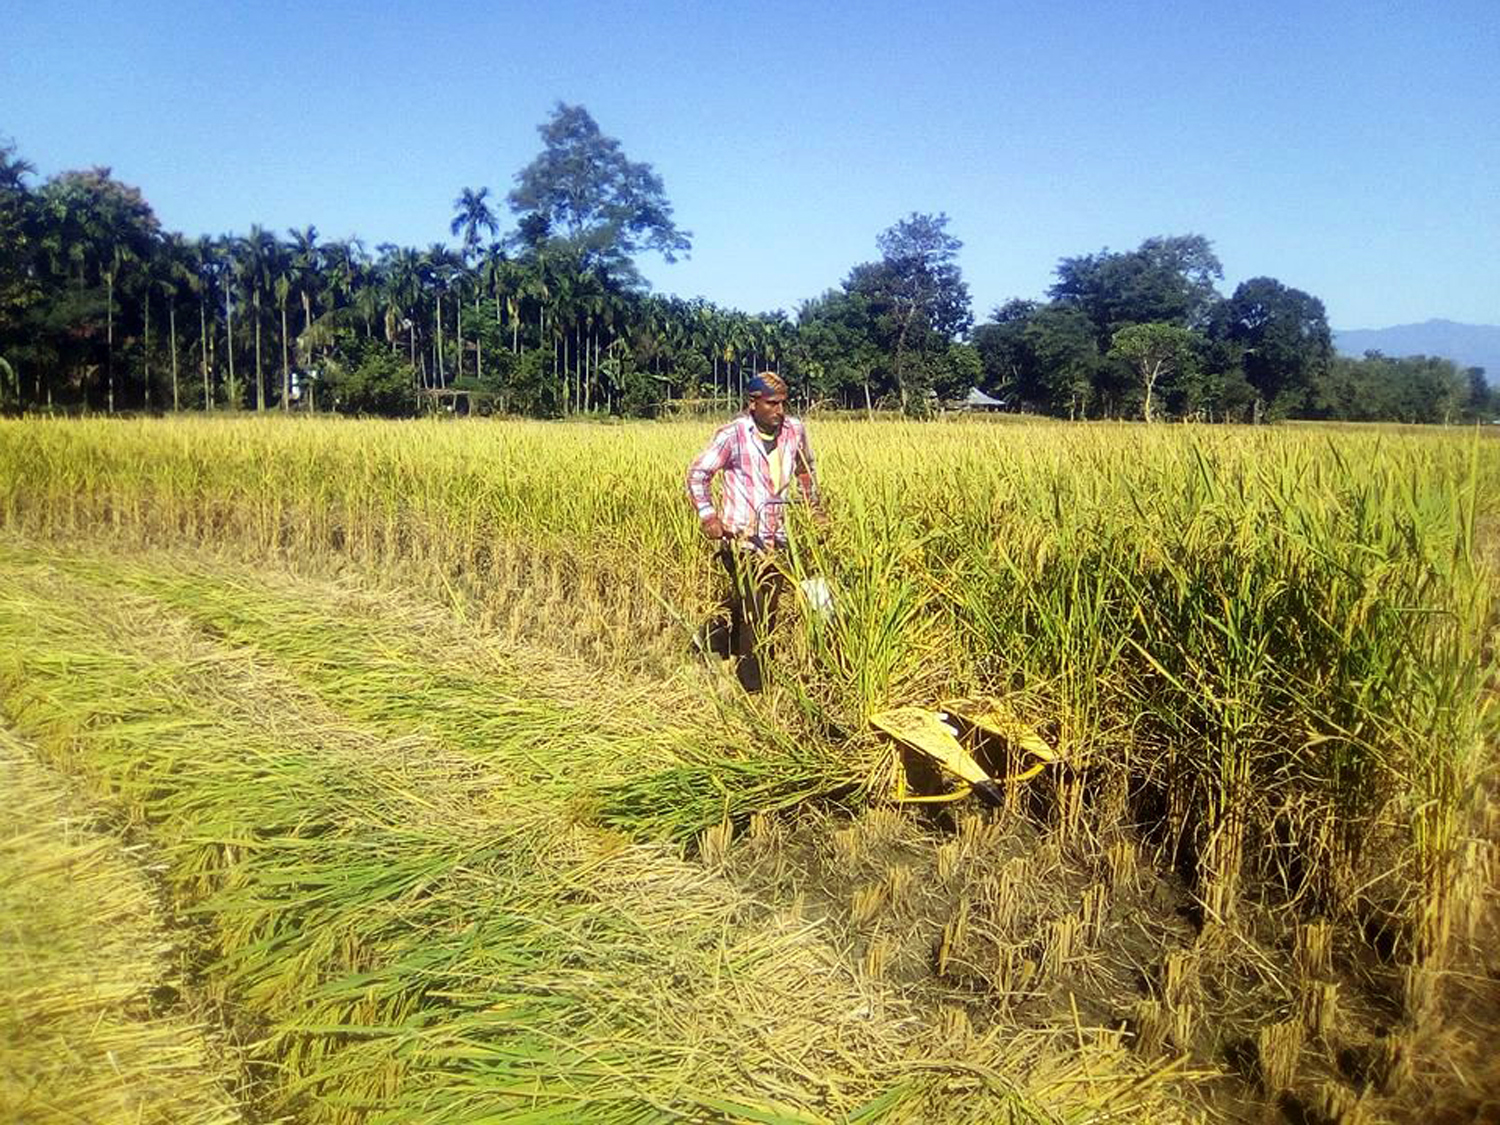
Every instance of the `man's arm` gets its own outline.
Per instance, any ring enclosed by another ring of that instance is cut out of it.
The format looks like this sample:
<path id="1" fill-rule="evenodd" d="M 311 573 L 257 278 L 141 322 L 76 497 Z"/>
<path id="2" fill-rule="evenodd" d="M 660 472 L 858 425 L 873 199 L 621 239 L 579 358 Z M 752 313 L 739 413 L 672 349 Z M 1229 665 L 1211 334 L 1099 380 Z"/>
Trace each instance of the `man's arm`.
<path id="1" fill-rule="evenodd" d="M 724 530 L 714 509 L 711 492 L 712 477 L 728 466 L 731 458 L 731 436 L 729 427 L 724 427 L 717 432 L 707 448 L 691 463 L 687 475 L 687 492 L 699 518 L 703 532 L 710 540 L 723 538 Z"/>

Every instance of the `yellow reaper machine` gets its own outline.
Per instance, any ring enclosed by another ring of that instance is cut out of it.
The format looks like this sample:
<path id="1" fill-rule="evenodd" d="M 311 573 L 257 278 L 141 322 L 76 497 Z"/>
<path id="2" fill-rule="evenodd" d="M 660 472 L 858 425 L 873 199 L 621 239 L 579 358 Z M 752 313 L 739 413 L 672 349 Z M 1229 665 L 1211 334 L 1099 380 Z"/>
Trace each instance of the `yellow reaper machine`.
<path id="1" fill-rule="evenodd" d="M 1034 729 L 1019 720 L 1001 701 L 988 697 L 943 700 L 935 711 L 917 707 L 902 707 L 871 714 L 869 723 L 895 741 L 901 752 L 892 767 L 892 796 L 896 801 L 921 803 L 955 801 L 976 793 L 989 804 L 1003 804 L 1006 783 L 1027 781 L 1061 758 Z"/>

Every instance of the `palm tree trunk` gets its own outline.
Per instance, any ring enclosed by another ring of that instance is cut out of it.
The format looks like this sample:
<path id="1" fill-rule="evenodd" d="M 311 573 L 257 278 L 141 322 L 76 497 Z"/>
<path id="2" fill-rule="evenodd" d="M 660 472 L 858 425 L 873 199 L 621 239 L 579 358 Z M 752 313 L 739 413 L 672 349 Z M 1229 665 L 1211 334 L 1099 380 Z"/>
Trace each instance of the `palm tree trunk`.
<path id="1" fill-rule="evenodd" d="M 461 295 L 455 299 L 456 313 L 455 342 L 457 351 L 456 360 L 456 371 L 455 378 L 462 378 L 463 374 L 462 312 L 462 303 Z"/>
<path id="2" fill-rule="evenodd" d="M 226 302 L 226 349 L 228 368 L 228 392 L 230 409 L 238 409 L 238 389 L 234 366 L 234 348 L 232 334 L 232 300 L 230 296 L 229 283 L 227 277 L 225 282 Z"/>
<path id="3" fill-rule="evenodd" d="M 283 382 L 281 408 L 284 412 L 289 410 L 291 389 L 288 348 L 288 336 L 287 313 L 284 299 L 281 303 L 281 339 L 283 366 Z"/>
<path id="4" fill-rule="evenodd" d="M 435 377 L 435 386 L 440 388 L 445 385 L 444 376 L 443 358 L 442 354 L 443 344 L 441 316 L 441 299 L 440 295 L 435 298 L 436 330 Z"/>
<path id="5" fill-rule="evenodd" d="M 255 336 L 256 406 L 257 412 L 263 412 L 265 408 L 265 390 L 263 372 L 261 318 L 261 309 L 259 289 L 255 288 L 252 301 L 255 318 Z"/>
<path id="6" fill-rule="evenodd" d="M 178 348 L 175 327 L 175 303 L 169 306 L 169 329 L 171 345 L 172 373 L 173 408 L 174 413 L 180 409 L 179 396 L 178 367 Z"/>
<path id="7" fill-rule="evenodd" d="M 586 411 L 592 406 L 592 392 L 597 381 L 599 368 L 599 357 L 597 332 L 591 328 L 590 335 L 590 342 L 592 354 L 592 363 L 587 384 L 585 406 Z"/>
<path id="8" fill-rule="evenodd" d="M 303 304 L 304 314 L 304 336 L 305 338 L 311 326 L 311 301 L 310 294 L 304 286 L 299 295 Z M 315 396 L 313 384 L 309 381 L 307 387 L 309 406 L 309 412 L 315 412 Z M 309 341 L 307 354 L 301 357 L 304 368 L 310 368 L 312 363 L 312 346 Z"/>
<path id="9" fill-rule="evenodd" d="M 304 334 L 299 339 L 306 339 L 305 350 L 295 349 L 305 376 L 304 388 L 307 399 L 307 409 L 309 414 L 315 414 L 317 410 L 316 403 L 316 386 L 317 372 L 313 365 L 314 361 L 315 348 L 311 338 L 307 334 L 310 327 L 311 313 L 311 302 L 309 293 L 304 289 L 300 295 L 304 308 Z"/>
<path id="10" fill-rule="evenodd" d="M 113 323 L 113 303 L 114 269 L 106 273 L 107 287 L 107 392 L 108 412 L 113 415 L 114 409 Z"/>
<path id="11" fill-rule="evenodd" d="M 149 410 L 150 404 L 150 290 L 149 283 L 144 295 L 143 312 L 144 349 L 143 355 L 144 365 L 144 394 L 143 399 L 145 408 Z"/>
<path id="12" fill-rule="evenodd" d="M 480 332 L 476 328 L 476 379 L 482 381 L 482 340 Z M 475 322 L 479 323 L 481 304 L 480 298 L 476 293 L 475 302 Z"/>
<path id="13" fill-rule="evenodd" d="M 213 407 L 213 398 L 210 384 L 209 345 L 206 316 L 206 301 L 200 291 L 200 330 L 201 368 L 204 396 L 204 411 L 211 411 Z"/>

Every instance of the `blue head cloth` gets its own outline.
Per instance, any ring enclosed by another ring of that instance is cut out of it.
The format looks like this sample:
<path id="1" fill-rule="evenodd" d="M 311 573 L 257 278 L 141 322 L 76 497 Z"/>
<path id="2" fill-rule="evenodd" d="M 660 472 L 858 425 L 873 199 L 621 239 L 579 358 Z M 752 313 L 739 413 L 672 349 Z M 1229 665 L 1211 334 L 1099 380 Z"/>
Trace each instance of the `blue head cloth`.
<path id="1" fill-rule="evenodd" d="M 785 395 L 787 391 L 787 384 L 780 376 L 772 372 L 761 372 L 754 376 L 746 385 L 746 392 L 749 397 L 771 394 L 780 394 Z"/>

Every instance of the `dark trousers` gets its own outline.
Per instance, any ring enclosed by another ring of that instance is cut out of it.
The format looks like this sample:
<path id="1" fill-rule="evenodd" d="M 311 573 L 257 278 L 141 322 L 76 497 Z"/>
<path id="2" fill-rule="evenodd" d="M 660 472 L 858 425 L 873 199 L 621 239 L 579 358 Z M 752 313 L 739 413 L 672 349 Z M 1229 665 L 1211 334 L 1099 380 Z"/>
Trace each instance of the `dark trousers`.
<path id="1" fill-rule="evenodd" d="M 767 553 L 738 548 L 726 543 L 720 546 L 717 557 L 725 569 L 728 581 L 727 593 L 722 606 L 708 630 L 708 649 L 722 658 L 734 660 L 737 677 L 747 693 L 762 691 L 762 649 L 773 627 L 778 605 L 785 583 L 785 577 Z"/>

